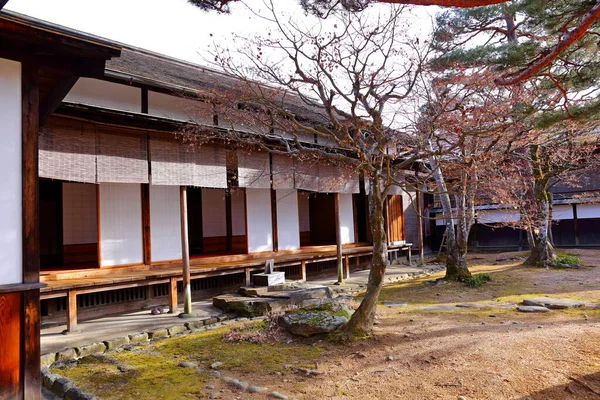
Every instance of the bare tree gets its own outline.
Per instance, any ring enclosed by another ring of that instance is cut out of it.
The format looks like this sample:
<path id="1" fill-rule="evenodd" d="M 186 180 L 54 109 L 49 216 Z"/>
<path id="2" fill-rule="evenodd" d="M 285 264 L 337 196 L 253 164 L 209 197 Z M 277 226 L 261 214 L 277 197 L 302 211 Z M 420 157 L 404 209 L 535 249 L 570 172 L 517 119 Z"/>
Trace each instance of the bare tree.
<path id="1" fill-rule="evenodd" d="M 351 336 L 369 334 L 372 328 L 378 299 L 388 261 L 387 254 L 388 239 L 384 222 L 384 207 L 390 188 L 401 185 L 400 173 L 416 161 L 449 149 L 432 150 L 421 146 L 412 136 L 401 132 L 404 125 L 411 122 L 404 117 L 418 105 L 412 96 L 429 50 L 427 44 L 411 38 L 406 31 L 403 7 L 394 7 L 367 15 L 350 12 L 341 8 L 332 11 L 328 20 L 315 19 L 305 22 L 285 17 L 270 2 L 265 4 L 269 11 L 267 19 L 275 28 L 262 36 L 236 39 L 237 49 L 215 46 L 214 60 L 240 83 L 226 92 L 217 95 L 225 118 L 236 104 L 235 118 L 241 110 L 253 121 L 246 124 L 246 129 L 228 131 L 226 137 L 231 140 L 309 163 L 313 160 L 345 164 L 345 170 L 362 175 L 369 193 L 369 220 L 373 241 L 373 256 L 365 297 L 344 330 L 344 334 Z M 337 178 L 342 184 L 344 175 Z"/>

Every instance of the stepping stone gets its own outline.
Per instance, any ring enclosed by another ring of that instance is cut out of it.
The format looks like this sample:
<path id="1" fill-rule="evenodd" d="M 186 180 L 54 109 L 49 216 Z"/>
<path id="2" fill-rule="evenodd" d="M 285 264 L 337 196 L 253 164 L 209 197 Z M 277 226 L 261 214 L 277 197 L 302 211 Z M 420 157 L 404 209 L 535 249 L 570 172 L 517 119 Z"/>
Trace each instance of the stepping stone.
<path id="1" fill-rule="evenodd" d="M 518 306 L 517 309 L 518 311 L 528 313 L 537 313 L 548 312 L 551 310 L 547 308 L 542 306 Z"/>
<path id="2" fill-rule="evenodd" d="M 523 300 L 523 304 L 527 306 L 536 306 L 545 307 L 551 309 L 561 309 L 576 308 L 584 306 L 584 303 L 580 301 L 567 299 L 559 299 L 544 297 L 540 298 L 527 299 Z"/>
<path id="3" fill-rule="evenodd" d="M 456 307 L 454 306 L 449 306 L 439 305 L 437 306 L 430 306 L 419 308 L 418 307 L 417 311 L 456 311 Z"/>
<path id="4" fill-rule="evenodd" d="M 408 303 L 407 302 L 397 301 L 383 301 L 382 304 L 388 307 L 407 307 L 408 305 Z"/>
<path id="5" fill-rule="evenodd" d="M 461 304 L 457 304 L 456 307 L 463 308 L 475 308 L 490 307 L 490 305 L 481 304 L 477 303 L 459 303 Z"/>

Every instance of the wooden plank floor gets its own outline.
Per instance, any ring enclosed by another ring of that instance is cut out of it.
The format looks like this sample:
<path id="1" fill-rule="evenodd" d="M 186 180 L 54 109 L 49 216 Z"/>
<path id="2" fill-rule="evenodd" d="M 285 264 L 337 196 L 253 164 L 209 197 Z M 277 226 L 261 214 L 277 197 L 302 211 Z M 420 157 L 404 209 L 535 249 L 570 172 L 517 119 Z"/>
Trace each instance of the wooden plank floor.
<path id="1" fill-rule="evenodd" d="M 114 288 L 121 288 L 150 285 L 165 282 L 172 278 L 181 280 L 182 270 L 181 262 L 170 262 L 172 263 L 121 267 L 84 269 L 80 270 L 67 270 L 45 271 L 40 280 L 48 285 L 41 290 L 43 298 L 55 297 L 52 292 L 64 292 L 75 289 L 79 291 L 83 289 L 87 292 L 107 290 Z M 192 260 L 191 273 L 192 279 L 202 277 L 215 276 L 233 273 L 243 273 L 246 269 L 255 270 L 262 269 L 266 260 L 275 258 L 275 267 L 299 264 L 303 261 L 309 263 L 332 259 L 336 257 L 335 246 L 319 246 L 303 248 L 299 250 L 287 252 L 267 253 L 256 255 L 239 255 L 208 257 L 203 257 Z M 344 246 L 343 256 L 353 257 L 371 254 L 373 246 L 367 245 L 353 245 Z M 392 251 L 405 248 L 409 244 L 401 246 L 389 246 Z"/>

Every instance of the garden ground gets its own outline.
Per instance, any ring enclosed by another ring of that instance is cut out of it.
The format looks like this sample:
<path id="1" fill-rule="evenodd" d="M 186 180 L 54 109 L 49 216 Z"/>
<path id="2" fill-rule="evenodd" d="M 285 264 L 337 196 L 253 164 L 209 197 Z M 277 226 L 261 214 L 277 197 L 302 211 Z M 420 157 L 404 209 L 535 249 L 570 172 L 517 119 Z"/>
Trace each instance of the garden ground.
<path id="1" fill-rule="evenodd" d="M 456 399 L 460 396 L 470 399 L 598 399 L 600 389 L 600 250 L 572 250 L 586 267 L 579 269 L 544 270 L 521 267 L 522 253 L 487 254 L 475 253 L 469 256 L 472 272 L 491 274 L 492 280 L 480 288 L 470 288 L 458 283 L 436 283 L 442 273 L 419 279 L 389 285 L 384 288 L 373 338 L 341 345 L 325 338 L 299 339 L 281 332 L 271 335 L 255 334 L 261 343 L 224 341 L 230 326 L 136 346 L 127 351 L 115 352 L 81 362 L 74 368 L 54 371 L 73 379 L 79 386 L 103 399 L 118 398 L 192 398 L 263 399 L 268 392 L 275 391 L 296 399 Z M 518 313 L 514 307 L 504 308 L 506 303 L 517 303 L 525 298 L 542 296 L 583 300 L 587 305 L 581 309 L 553 311 L 541 314 Z M 270 388 L 267 393 L 250 393 L 223 381 L 223 377 L 235 378 L 256 386 Z M 426 310 L 433 305 L 451 306 L 446 310 Z M 223 364 L 216 366 L 222 376 L 216 376 L 210 366 L 216 362 Z M 478 303 L 478 307 L 454 307 L 464 303 Z M 187 369 L 178 365 L 185 361 L 196 367 Z M 249 330 L 258 330 L 257 322 L 250 322 Z"/>

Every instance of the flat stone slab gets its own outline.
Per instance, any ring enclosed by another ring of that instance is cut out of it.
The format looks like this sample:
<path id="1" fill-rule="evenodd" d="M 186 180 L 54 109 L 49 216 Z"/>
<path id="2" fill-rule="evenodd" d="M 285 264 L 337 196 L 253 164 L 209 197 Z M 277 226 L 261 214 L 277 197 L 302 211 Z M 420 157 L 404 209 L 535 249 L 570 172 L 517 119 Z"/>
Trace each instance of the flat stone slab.
<path id="1" fill-rule="evenodd" d="M 252 280 L 255 285 L 260 286 L 271 286 L 284 283 L 285 281 L 285 272 L 276 271 L 271 273 L 260 273 L 252 275 Z"/>
<path id="2" fill-rule="evenodd" d="M 478 308 L 489 307 L 488 305 L 477 303 L 459 303 L 461 304 L 456 304 L 456 307 L 463 308 Z"/>
<path id="3" fill-rule="evenodd" d="M 523 304 L 527 306 L 534 306 L 545 307 L 551 309 L 561 309 L 576 308 L 581 307 L 585 305 L 585 303 L 580 301 L 567 299 L 558 299 L 554 298 L 542 297 L 543 298 L 524 299 Z"/>
<path id="4" fill-rule="evenodd" d="M 456 311 L 456 307 L 454 306 L 436 305 L 438 306 L 432 306 L 422 307 L 415 310 L 419 311 Z"/>
<path id="5" fill-rule="evenodd" d="M 391 308 L 392 307 L 407 307 L 408 305 L 408 303 L 407 302 L 397 301 L 383 301 L 382 303 L 383 305 Z"/>
<path id="6" fill-rule="evenodd" d="M 517 306 L 517 310 L 521 312 L 530 313 L 538 313 L 549 312 L 550 310 L 551 309 L 545 307 L 539 306 Z"/>

